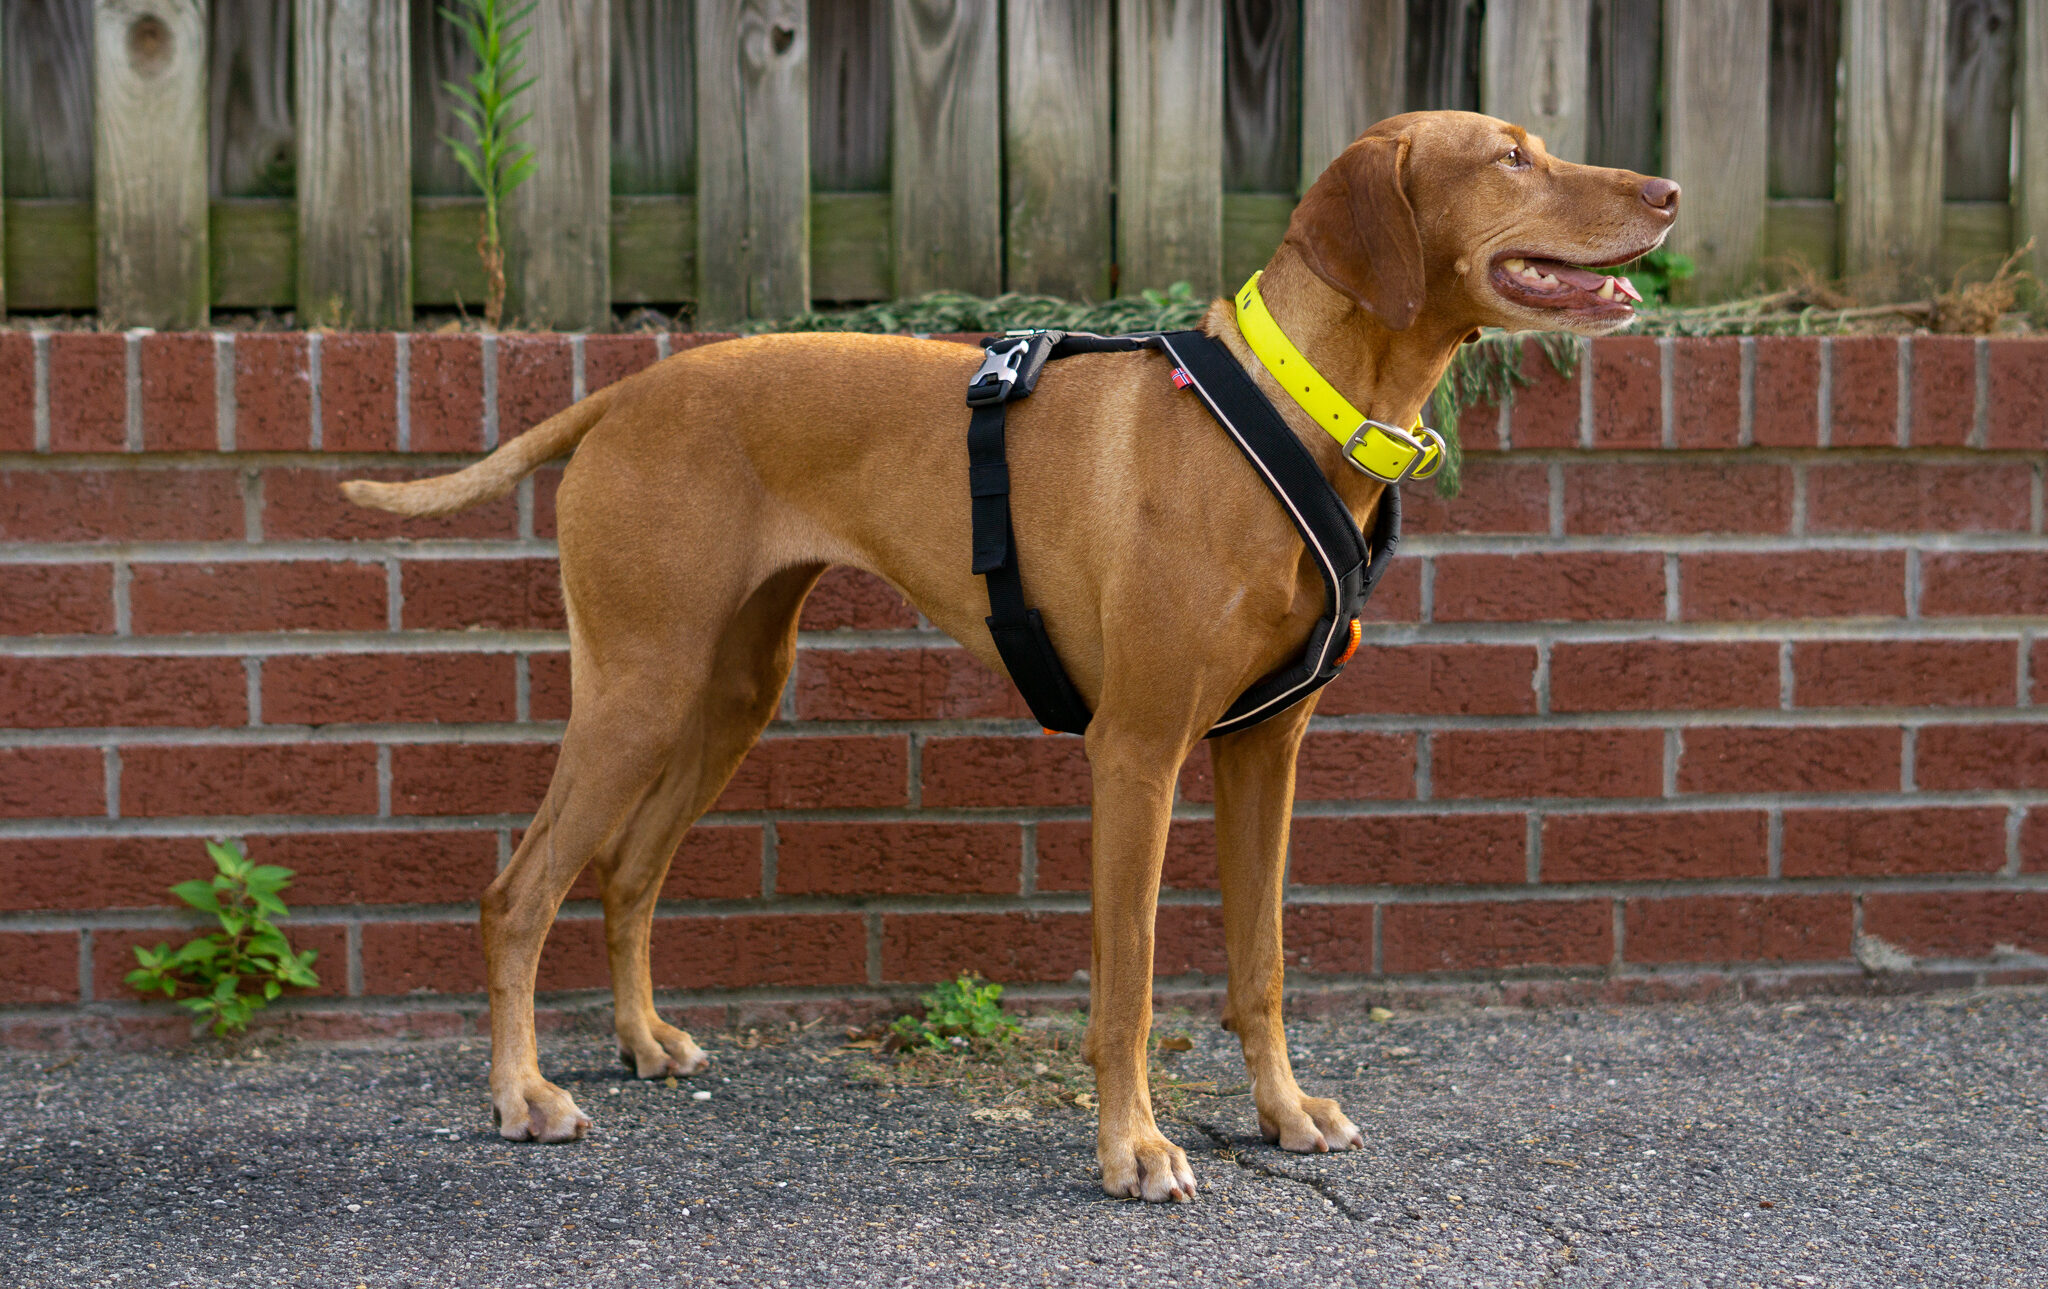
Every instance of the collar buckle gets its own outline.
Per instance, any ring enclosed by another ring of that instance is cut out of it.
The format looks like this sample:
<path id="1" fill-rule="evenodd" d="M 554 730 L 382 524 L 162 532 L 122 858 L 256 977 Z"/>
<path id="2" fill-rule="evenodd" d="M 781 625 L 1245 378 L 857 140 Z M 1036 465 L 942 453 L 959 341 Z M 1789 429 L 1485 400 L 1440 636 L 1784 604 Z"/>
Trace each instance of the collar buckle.
<path id="1" fill-rule="evenodd" d="M 1447 455 L 1447 445 L 1437 430 L 1418 424 L 1412 431 L 1390 424 L 1365 418 L 1344 444 L 1342 455 L 1350 465 L 1392 488 L 1413 479 L 1419 481 L 1433 477 L 1442 467 Z M 1375 430 L 1410 451 L 1407 458 L 1392 477 L 1365 464 L 1357 455 L 1358 449 L 1368 443 Z"/>

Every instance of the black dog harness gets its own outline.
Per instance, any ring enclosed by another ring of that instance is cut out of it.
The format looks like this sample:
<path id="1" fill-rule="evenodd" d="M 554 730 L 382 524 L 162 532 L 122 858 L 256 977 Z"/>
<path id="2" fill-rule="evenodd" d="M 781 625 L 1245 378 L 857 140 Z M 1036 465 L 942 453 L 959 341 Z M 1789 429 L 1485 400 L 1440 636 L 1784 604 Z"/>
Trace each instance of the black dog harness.
<path id="1" fill-rule="evenodd" d="M 1175 363 L 1174 383 L 1194 392 L 1276 497 L 1312 554 L 1325 586 L 1325 609 L 1296 661 L 1256 682 L 1232 704 L 1206 737 L 1235 733 L 1282 711 L 1336 678 L 1357 647 L 1362 629 L 1358 613 L 1385 571 L 1399 539 L 1401 507 L 1398 487 L 1383 491 L 1370 540 L 1362 534 L 1314 459 L 1224 344 L 1193 330 L 1117 337 L 1054 331 L 1016 333 L 983 342 L 988 352 L 966 392 L 971 412 L 968 441 L 974 573 L 985 575 L 991 611 L 986 625 L 1012 679 L 1039 723 L 1048 730 L 1081 734 L 1093 716 L 1062 665 L 1037 611 L 1024 602 L 1009 503 L 1010 484 L 1005 445 L 1005 405 L 1030 394 L 1046 362 L 1079 353 L 1159 350 Z"/>

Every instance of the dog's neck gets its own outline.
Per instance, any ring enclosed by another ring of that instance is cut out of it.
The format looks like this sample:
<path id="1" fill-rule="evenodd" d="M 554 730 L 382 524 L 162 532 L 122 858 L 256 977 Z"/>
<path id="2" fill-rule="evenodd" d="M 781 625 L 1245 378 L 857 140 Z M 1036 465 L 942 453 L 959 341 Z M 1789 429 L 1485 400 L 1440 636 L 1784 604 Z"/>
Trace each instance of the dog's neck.
<path id="1" fill-rule="evenodd" d="M 1368 418 L 1404 427 L 1413 425 L 1454 354 L 1464 332 L 1433 325 L 1427 311 L 1405 330 L 1395 331 L 1314 274 L 1292 248 L 1283 244 L 1266 267 L 1259 289 L 1276 323 L 1313 366 Z M 1284 395 L 1275 404 L 1302 438 L 1354 515 L 1362 520 L 1382 485 L 1343 462 L 1335 439 L 1315 425 Z M 1211 311 L 1208 330 L 1224 339 L 1240 362 L 1256 375 L 1263 369 L 1234 324 L 1227 300 Z"/>

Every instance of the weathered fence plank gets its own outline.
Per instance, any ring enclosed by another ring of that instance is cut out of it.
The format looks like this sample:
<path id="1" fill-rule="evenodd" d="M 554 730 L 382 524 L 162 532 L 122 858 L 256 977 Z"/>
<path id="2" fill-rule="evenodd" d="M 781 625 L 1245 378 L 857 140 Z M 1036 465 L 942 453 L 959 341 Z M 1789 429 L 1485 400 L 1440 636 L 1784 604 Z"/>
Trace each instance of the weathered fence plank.
<path id="1" fill-rule="evenodd" d="M 1111 221 L 1111 8 L 1097 0 L 1010 0 L 1006 6 L 1005 68 L 1006 264 L 1008 289 L 1099 300 L 1109 296 L 1113 241 Z"/>
<path id="2" fill-rule="evenodd" d="M 1488 6 L 1484 21 L 1481 87 L 1483 111 L 1523 126 L 1542 138 L 1550 155 L 1578 163 L 1588 158 L 1590 0 L 1522 0 L 1516 4 Z"/>
<path id="3" fill-rule="evenodd" d="M 1712 297 L 1745 287 L 1754 278 L 1761 253 L 1767 193 L 1767 67 L 1769 47 L 1769 0 L 1665 0 L 1666 53 L 1663 62 L 1666 126 L 1664 171 L 1683 188 L 1683 216 L 1673 228 L 1670 245 L 1695 260 L 1697 272 L 1686 288 L 1691 298 Z M 1698 57 L 1700 49 L 1716 50 L 1714 58 Z"/>
<path id="4" fill-rule="evenodd" d="M 356 327 L 402 327 L 410 325 L 412 309 L 409 21 L 405 0 L 295 0 L 295 42 L 298 101 L 297 306 L 302 323 Z"/>
<path id="5" fill-rule="evenodd" d="M 1002 290 L 1000 83 L 998 79 L 999 14 L 995 0 L 894 0 L 892 11 L 892 234 L 897 292 L 906 296 L 945 287 L 989 296 Z"/>
<path id="6" fill-rule="evenodd" d="M 478 65 L 460 31 L 442 14 L 439 0 L 414 0 L 410 6 L 412 22 L 413 186 L 415 197 L 474 195 L 475 187 L 457 163 L 445 140 L 451 136 L 461 137 L 463 128 L 454 113 L 455 101 L 445 88 L 448 82 L 464 83 Z"/>
<path id="7" fill-rule="evenodd" d="M 294 124 L 293 85 L 294 64 L 293 5 L 275 0 L 209 0 L 210 20 L 209 82 L 211 189 L 213 197 L 284 197 L 293 193 L 297 139 Z"/>
<path id="8" fill-rule="evenodd" d="M 809 306 L 809 86 L 806 6 L 800 0 L 694 0 L 698 138 L 698 281 L 696 322 L 699 327 L 727 326 L 750 317 L 775 317 L 801 311 Z"/>
<path id="9" fill-rule="evenodd" d="M 1221 291 L 1223 40 L 1222 0 L 1118 0 L 1118 293 L 1129 294 L 1186 280 L 1201 294 Z"/>
<path id="10" fill-rule="evenodd" d="M 1480 77 L 1482 20 L 1479 0 L 1407 0 L 1408 41 L 1406 110 L 1480 110 L 1481 100 Z"/>
<path id="11" fill-rule="evenodd" d="M 1660 143 L 1660 72 L 1665 65 L 1662 47 L 1664 6 L 1642 0 L 1593 0 L 1590 31 L 1591 85 L 1587 160 L 1593 164 L 1621 167 L 1647 174 L 1657 173 L 1662 163 Z M 1719 61 L 1720 50 L 1705 60 L 1699 55 L 1704 46 L 1683 47 L 1696 61 Z"/>
<path id="12" fill-rule="evenodd" d="M 1941 228 L 1943 104 L 1946 75 L 1947 4 L 1942 0 L 1846 0 L 1844 26 L 1845 91 L 1841 253 L 1844 273 L 1864 284 L 1873 297 L 1895 297 L 1919 291 L 1938 270 Z"/>
<path id="13" fill-rule="evenodd" d="M 2014 0 L 1949 0 L 1946 81 L 1944 106 L 1943 193 L 1948 201 L 2004 201 L 2009 198 L 2014 86 Z"/>
<path id="14" fill-rule="evenodd" d="M 694 97 L 688 0 L 610 0 L 612 63 L 611 104 L 611 191 L 616 194 L 668 194 L 688 191 L 694 182 Z"/>
<path id="15" fill-rule="evenodd" d="M 102 320 L 111 326 L 202 327 L 209 309 L 206 33 L 204 0 L 94 0 L 94 193 L 98 253 L 97 294 Z"/>
<path id="16" fill-rule="evenodd" d="M 1377 121 L 1406 111 L 1408 24 L 1407 0 L 1302 0 L 1302 39 L 1300 152 L 1295 191 L 1304 192 L 1345 147 Z"/>
<path id="17" fill-rule="evenodd" d="M 1292 192 L 1298 179 L 1301 102 L 1299 4 L 1281 0 L 1226 0 L 1224 39 L 1224 129 L 1223 184 L 1226 192 Z"/>
<path id="18" fill-rule="evenodd" d="M 0 151 L 4 151 L 4 184 L 8 198 L 91 198 L 93 180 L 92 107 L 93 0 L 7 0 L 0 8 L 5 30 L 0 32 L 0 67 L 4 67 L 4 104 L 0 104 Z"/>
<path id="19" fill-rule="evenodd" d="M 531 178 L 511 193 L 505 205 L 506 316 L 524 326 L 566 329 L 608 329 L 610 322 L 610 72 L 608 0 L 538 0 L 528 19 L 527 68 L 534 81 L 518 105 L 531 115 L 515 136 L 533 149 L 535 164 Z"/>
<path id="20" fill-rule="evenodd" d="M 1767 146 L 1770 196 L 1777 198 L 1834 199 L 1835 192 L 1836 77 L 1840 46 L 1840 17 L 1837 0 L 1772 0 L 1768 119 L 1770 134 Z"/>
<path id="21" fill-rule="evenodd" d="M 891 65 L 889 0 L 812 0 L 810 7 L 811 185 L 818 192 L 886 191 L 890 188 Z"/>
<path id="22" fill-rule="evenodd" d="M 2020 0 L 2016 59 L 2019 146 L 2012 240 L 2017 247 L 2033 243 L 2031 259 L 2036 275 L 2048 277 L 2048 0 Z"/>

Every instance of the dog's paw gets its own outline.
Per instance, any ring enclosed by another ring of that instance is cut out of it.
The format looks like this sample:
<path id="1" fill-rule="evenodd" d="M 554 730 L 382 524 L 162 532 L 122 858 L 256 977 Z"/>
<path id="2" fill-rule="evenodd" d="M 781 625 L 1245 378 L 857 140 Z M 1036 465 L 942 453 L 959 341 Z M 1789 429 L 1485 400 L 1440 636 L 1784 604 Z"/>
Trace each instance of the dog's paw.
<path id="1" fill-rule="evenodd" d="M 621 1036 L 620 1059 L 642 1079 L 653 1079 L 674 1076 L 684 1077 L 703 1072 L 710 1065 L 709 1057 L 694 1042 L 690 1034 L 658 1022 L 648 1035 L 638 1039 Z"/>
<path id="2" fill-rule="evenodd" d="M 581 1139 L 593 1122 L 580 1111 L 569 1094 L 553 1084 L 540 1080 L 493 1096 L 493 1118 L 502 1137 L 508 1140 L 556 1143 Z"/>
<path id="3" fill-rule="evenodd" d="M 1361 1133 L 1342 1112 L 1337 1102 L 1331 1099 L 1297 1096 L 1291 1104 L 1258 1111 L 1258 1122 L 1263 1138 L 1285 1150 L 1298 1153 L 1320 1153 L 1336 1150 L 1361 1149 L 1364 1144 Z"/>
<path id="4" fill-rule="evenodd" d="M 1199 1191 L 1185 1152 L 1154 1130 L 1116 1142 L 1102 1141 L 1098 1147 L 1103 1189 L 1110 1197 L 1139 1198 L 1149 1202 L 1191 1202 Z"/>

